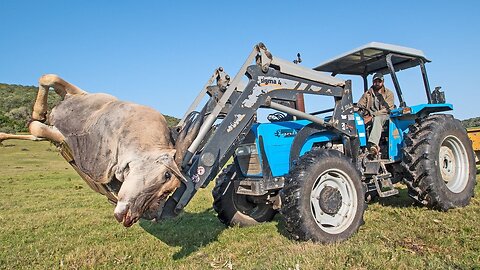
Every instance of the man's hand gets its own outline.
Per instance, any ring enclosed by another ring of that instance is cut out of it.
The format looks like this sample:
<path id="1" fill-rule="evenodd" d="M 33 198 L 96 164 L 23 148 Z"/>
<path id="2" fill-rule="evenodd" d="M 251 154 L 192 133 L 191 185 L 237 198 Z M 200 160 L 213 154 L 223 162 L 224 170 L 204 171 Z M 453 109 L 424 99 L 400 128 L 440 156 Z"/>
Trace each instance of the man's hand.
<path id="1" fill-rule="evenodd" d="M 368 115 L 364 115 L 363 120 L 364 120 L 364 124 L 366 124 L 370 122 L 373 118 L 373 116 L 369 114 Z"/>
<path id="2" fill-rule="evenodd" d="M 366 124 L 371 121 L 373 117 L 371 112 L 367 109 L 361 106 L 358 106 L 358 105 L 354 107 L 354 110 L 360 114 L 363 118 L 365 124 Z"/>

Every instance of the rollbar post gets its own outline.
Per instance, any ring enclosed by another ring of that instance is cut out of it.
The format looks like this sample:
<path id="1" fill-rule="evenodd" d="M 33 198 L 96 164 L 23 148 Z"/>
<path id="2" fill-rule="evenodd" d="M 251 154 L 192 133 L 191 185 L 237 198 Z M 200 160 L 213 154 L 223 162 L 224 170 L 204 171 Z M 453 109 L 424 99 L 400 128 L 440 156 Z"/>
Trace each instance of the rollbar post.
<path id="1" fill-rule="evenodd" d="M 387 65 L 390 71 L 391 76 L 396 90 L 399 100 L 400 104 L 400 107 L 406 107 L 406 103 L 405 103 L 401 89 L 395 71 L 392 61 L 392 54 L 388 54 L 386 57 L 386 59 Z"/>
<path id="2" fill-rule="evenodd" d="M 424 83 L 427 96 L 428 102 L 430 104 L 432 103 L 432 99 L 429 82 L 425 65 L 424 61 L 422 59 L 418 59 L 420 60 L 420 66 Z"/>
<path id="3" fill-rule="evenodd" d="M 369 88 L 368 86 L 368 82 L 367 75 L 362 75 L 364 87 L 364 92 L 367 92 Z"/>

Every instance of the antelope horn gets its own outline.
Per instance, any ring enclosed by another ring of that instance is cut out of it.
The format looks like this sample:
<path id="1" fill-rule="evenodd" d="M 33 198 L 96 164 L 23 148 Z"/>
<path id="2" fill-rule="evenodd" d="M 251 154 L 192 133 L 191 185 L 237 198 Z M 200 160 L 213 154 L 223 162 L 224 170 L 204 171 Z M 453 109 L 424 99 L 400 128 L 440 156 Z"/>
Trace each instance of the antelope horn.
<path id="1" fill-rule="evenodd" d="M 188 130 L 190 130 L 192 126 L 193 122 L 195 118 L 198 114 L 198 112 L 194 111 L 192 111 L 186 118 L 182 127 L 179 128 L 178 134 L 175 140 L 175 144 L 178 152 L 178 147 L 180 144 L 185 138 L 188 133 Z"/>
<path id="2" fill-rule="evenodd" d="M 203 123 L 206 109 L 207 106 L 205 106 L 200 113 L 195 111 L 190 113 L 187 117 L 185 123 L 180 132 L 176 141 L 176 146 L 175 163 L 179 166 L 181 166 L 184 157 L 186 153 L 188 148 L 196 138 Z"/>

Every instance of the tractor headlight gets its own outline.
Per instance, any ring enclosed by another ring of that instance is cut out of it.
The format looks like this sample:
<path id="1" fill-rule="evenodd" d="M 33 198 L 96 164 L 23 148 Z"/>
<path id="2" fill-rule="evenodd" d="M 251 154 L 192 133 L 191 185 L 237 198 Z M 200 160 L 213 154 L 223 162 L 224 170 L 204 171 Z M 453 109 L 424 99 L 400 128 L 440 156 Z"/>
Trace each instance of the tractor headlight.
<path id="1" fill-rule="evenodd" d="M 257 175 L 261 174 L 261 167 L 258 155 L 256 144 L 252 143 L 253 144 L 244 144 L 239 146 L 235 151 L 236 159 L 241 170 L 243 175 Z"/>
<path id="2" fill-rule="evenodd" d="M 234 153 L 238 156 L 257 155 L 258 153 L 258 152 L 255 144 L 247 144 L 239 146 Z"/>

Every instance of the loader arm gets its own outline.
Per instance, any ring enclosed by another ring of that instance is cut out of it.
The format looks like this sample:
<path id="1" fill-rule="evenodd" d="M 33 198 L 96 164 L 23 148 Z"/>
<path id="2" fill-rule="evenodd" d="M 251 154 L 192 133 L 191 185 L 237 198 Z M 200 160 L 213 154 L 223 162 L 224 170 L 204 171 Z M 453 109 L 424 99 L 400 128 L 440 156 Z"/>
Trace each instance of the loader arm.
<path id="1" fill-rule="evenodd" d="M 299 66 L 273 57 L 268 53 L 258 54 L 263 57 L 257 57 L 257 63 L 239 71 L 249 78 L 247 85 L 235 102 L 223 120 L 208 139 L 204 137 L 211 128 L 213 121 L 206 120 L 196 141 L 208 140 L 200 153 L 196 152 L 195 141 L 189 149 L 191 156 L 184 159 L 184 173 L 188 181 L 182 184 L 168 200 L 161 214 L 162 218 L 177 215 L 188 203 L 200 187 L 205 187 L 215 178 L 219 171 L 233 154 L 238 145 L 242 142 L 254 122 L 254 116 L 260 107 L 268 107 L 293 114 L 300 118 L 304 118 L 324 126 L 328 129 L 335 129 L 347 138 L 356 137 L 356 133 L 353 115 L 352 95 L 349 82 L 345 82 Z M 282 100 L 294 100 L 298 93 L 330 96 L 334 98 L 336 105 L 332 118 L 327 122 L 322 119 L 291 108 L 286 108 L 280 104 Z M 220 111 L 224 102 L 220 101 L 214 111 Z M 228 100 L 229 88 L 221 99 Z M 265 62 L 265 56 L 269 57 L 267 66 Z M 216 117 L 214 112 L 208 118 Z M 351 115 L 351 117 L 340 117 L 344 115 Z M 234 82 L 238 79 L 238 73 L 234 80 Z M 191 160 L 191 166 L 186 164 Z"/>

